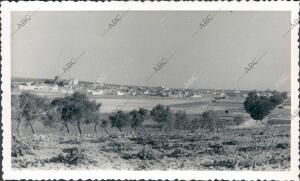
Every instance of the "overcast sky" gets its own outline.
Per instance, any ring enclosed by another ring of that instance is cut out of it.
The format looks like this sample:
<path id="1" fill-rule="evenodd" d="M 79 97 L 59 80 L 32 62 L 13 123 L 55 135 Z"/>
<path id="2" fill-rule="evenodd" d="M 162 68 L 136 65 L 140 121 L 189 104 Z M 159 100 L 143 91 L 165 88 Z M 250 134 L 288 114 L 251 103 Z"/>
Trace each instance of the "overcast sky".
<path id="1" fill-rule="evenodd" d="M 135 85 L 178 87 L 205 88 L 230 89 L 271 89 L 290 90 L 290 34 L 283 38 L 283 34 L 289 30 L 290 12 L 218 12 L 209 23 L 193 37 L 194 33 L 200 28 L 200 23 L 209 14 L 214 12 L 202 11 L 128 11 L 118 23 L 103 36 L 101 35 L 108 29 L 109 23 L 119 14 L 124 12 L 85 12 L 81 11 L 73 12 L 45 12 L 37 11 L 26 24 L 12 36 L 12 77 L 42 78 L 52 78 L 56 75 L 62 74 L 64 65 L 73 57 L 77 57 L 84 52 L 84 54 L 72 68 L 64 74 L 62 78 L 76 78 L 80 80 L 95 81 L 101 76 L 106 76 L 105 82 L 112 83 Z M 18 28 L 17 23 L 29 12 L 12 12 L 12 32 Z M 245 71 L 245 67 L 255 58 L 259 57 L 266 53 L 254 67 L 238 81 Z M 164 66 L 147 81 L 157 65 L 163 58 L 167 58 L 176 52 Z"/>

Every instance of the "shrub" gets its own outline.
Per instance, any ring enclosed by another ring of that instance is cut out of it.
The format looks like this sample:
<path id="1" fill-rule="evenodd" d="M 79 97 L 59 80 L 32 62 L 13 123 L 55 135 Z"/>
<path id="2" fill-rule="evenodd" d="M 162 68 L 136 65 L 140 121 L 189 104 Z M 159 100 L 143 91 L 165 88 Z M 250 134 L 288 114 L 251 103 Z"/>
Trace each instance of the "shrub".
<path id="1" fill-rule="evenodd" d="M 132 159 L 149 160 L 155 160 L 156 158 L 156 157 L 153 150 L 152 149 L 148 147 L 145 147 L 143 148 L 139 151 L 136 153 L 124 153 L 121 157 L 121 158 L 125 159 L 129 160 L 127 159 Z"/>
<path id="2" fill-rule="evenodd" d="M 95 163 L 97 162 L 89 159 L 88 159 L 85 153 L 84 149 L 80 149 L 76 147 L 69 147 L 71 148 L 66 148 L 62 149 L 62 153 L 61 153 L 57 156 L 51 158 L 45 161 L 48 161 L 46 162 L 62 163 L 70 165 L 75 165 L 89 163 Z"/>
<path id="3" fill-rule="evenodd" d="M 285 94 L 281 94 L 277 92 L 276 91 L 272 92 L 272 95 L 268 97 L 269 96 L 259 96 L 256 91 L 252 91 L 248 93 L 248 96 L 244 102 L 244 107 L 247 113 L 249 113 L 251 117 L 255 120 L 261 120 L 266 116 L 278 105 L 282 103 L 285 98 Z"/>
<path id="4" fill-rule="evenodd" d="M 22 141 L 15 136 L 12 136 L 12 145 L 11 156 L 14 157 L 25 156 L 23 155 L 28 154 L 32 153 L 29 151 L 31 150 L 29 144 L 26 144 L 28 143 Z"/>
<path id="5" fill-rule="evenodd" d="M 129 112 L 130 118 L 130 125 L 132 129 L 133 127 L 136 131 L 136 128 L 140 127 L 144 121 L 147 115 L 147 113 L 146 109 L 139 108 L 139 110 L 131 110 L 133 111 Z"/>
<path id="6" fill-rule="evenodd" d="M 157 122 L 163 126 L 168 127 L 170 127 L 172 123 L 172 114 L 170 108 L 159 104 L 153 108 L 150 113 L 151 116 L 153 120 Z"/>
<path id="7" fill-rule="evenodd" d="M 122 127 L 126 126 L 129 122 L 130 118 L 129 115 L 120 110 L 117 110 L 119 111 L 113 113 L 109 118 L 111 122 L 111 127 L 115 127 L 119 129 L 121 131 L 122 131 Z"/>
<path id="8" fill-rule="evenodd" d="M 189 121 L 187 117 L 187 115 L 185 111 L 179 111 L 175 113 L 175 117 L 174 128 L 177 129 L 188 129 L 189 125 Z"/>
<path id="9" fill-rule="evenodd" d="M 206 167 L 221 168 L 234 169 L 237 163 L 237 162 L 238 161 L 229 159 L 225 159 L 223 160 L 215 160 L 208 162 L 207 162 L 203 164 L 202 165 Z"/>
<path id="10" fill-rule="evenodd" d="M 234 140 L 230 140 L 232 141 L 225 141 L 221 143 L 224 145 L 238 145 L 238 141 Z"/>
<path id="11" fill-rule="evenodd" d="M 285 143 L 279 143 L 274 147 L 280 149 L 285 149 L 289 147 L 289 144 Z"/>
<path id="12" fill-rule="evenodd" d="M 218 128 L 222 126 L 220 125 L 219 124 L 220 120 L 216 114 L 214 113 L 216 112 L 210 111 L 206 111 L 202 113 L 201 118 L 201 128 L 209 129 L 215 131 L 217 129 L 218 132 Z"/>
<path id="13" fill-rule="evenodd" d="M 195 130 L 199 129 L 200 126 L 202 121 L 200 120 L 202 119 L 196 118 L 195 118 L 189 122 L 189 129 L 191 130 Z"/>
<path id="14" fill-rule="evenodd" d="M 176 149 L 168 154 L 167 155 L 168 157 L 177 158 L 186 156 L 190 156 L 190 153 L 187 153 L 187 151 L 181 148 L 176 148 Z"/>
<path id="15" fill-rule="evenodd" d="M 141 159 L 142 160 L 154 160 L 156 159 L 154 153 L 152 149 L 148 147 L 144 148 L 142 148 L 137 154 L 137 158 Z"/>

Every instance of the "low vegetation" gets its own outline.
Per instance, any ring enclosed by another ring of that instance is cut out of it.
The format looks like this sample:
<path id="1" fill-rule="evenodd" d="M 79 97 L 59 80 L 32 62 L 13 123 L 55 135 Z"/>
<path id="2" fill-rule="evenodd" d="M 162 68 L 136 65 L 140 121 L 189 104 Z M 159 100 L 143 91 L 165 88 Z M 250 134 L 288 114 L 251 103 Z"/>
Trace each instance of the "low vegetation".
<path id="1" fill-rule="evenodd" d="M 288 170 L 290 167 L 290 134 L 288 126 L 272 126 L 268 127 L 252 128 L 229 129 L 225 128 L 216 133 L 212 133 L 205 129 L 199 129 L 198 132 L 182 131 L 181 133 L 175 132 L 169 133 L 156 130 L 138 135 L 127 133 L 110 136 L 101 137 L 94 135 L 86 135 L 83 137 L 68 137 L 50 134 L 51 135 L 40 135 L 39 139 L 35 136 L 29 136 L 25 138 L 16 138 L 13 142 L 12 163 L 13 168 L 32 168 L 47 169 L 51 168 L 60 169 L 72 169 L 81 168 L 91 169 L 144 170 L 154 170 L 158 169 L 163 170 L 175 169 L 194 170 Z M 258 135 L 261 131 L 264 135 Z"/>
<path id="2" fill-rule="evenodd" d="M 231 120 L 224 121 L 216 111 L 208 110 L 194 116 L 190 116 L 184 111 L 173 111 L 170 107 L 158 104 L 150 110 L 141 108 L 126 112 L 119 110 L 113 112 L 106 117 L 102 116 L 100 111 L 102 104 L 94 101 L 90 101 L 86 95 L 77 92 L 72 95 L 60 98 L 50 99 L 43 98 L 29 93 L 23 93 L 16 97 L 12 98 L 12 104 L 13 118 L 17 124 L 15 128 L 15 134 L 12 138 L 12 164 L 14 168 L 30 168 L 34 167 L 51 168 L 76 168 L 81 167 L 103 169 L 122 169 L 145 170 L 158 169 L 221 170 L 261 170 L 288 169 L 290 161 L 289 153 L 290 147 L 290 134 L 289 126 L 265 126 L 249 128 L 240 127 L 246 120 L 245 115 L 237 115 Z M 270 96 L 260 96 L 255 92 L 250 92 L 244 103 L 245 110 L 255 120 L 262 120 L 277 106 L 283 103 L 286 95 L 275 92 Z M 50 129 L 62 134 L 37 134 L 35 127 L 36 121 Z M 22 134 L 21 125 L 30 126 L 32 136 Z M 147 127 L 143 124 L 150 120 L 158 127 Z M 227 115 L 231 113 L 223 110 L 222 114 Z M 93 127 L 86 131 L 86 126 Z"/>

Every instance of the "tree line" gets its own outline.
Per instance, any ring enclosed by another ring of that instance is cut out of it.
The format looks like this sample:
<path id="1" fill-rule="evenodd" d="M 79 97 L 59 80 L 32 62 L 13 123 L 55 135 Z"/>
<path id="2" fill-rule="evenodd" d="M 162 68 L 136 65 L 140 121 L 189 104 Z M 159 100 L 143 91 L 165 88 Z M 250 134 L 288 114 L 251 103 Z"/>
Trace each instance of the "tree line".
<path id="1" fill-rule="evenodd" d="M 108 119 L 101 118 L 100 109 L 103 104 L 89 100 L 86 95 L 78 92 L 76 92 L 71 95 L 50 100 L 27 92 L 22 92 L 15 101 L 15 106 L 13 106 L 17 122 L 16 131 L 20 136 L 20 126 L 23 122 L 25 126 L 29 126 L 33 134 L 35 134 L 34 123 L 36 121 L 41 121 L 44 125 L 53 127 L 57 125 L 61 125 L 67 133 L 70 133 L 70 125 L 75 126 L 80 135 L 83 133 L 82 128 L 82 124 L 92 124 L 95 132 L 97 135 L 99 125 L 109 135 L 108 127 L 115 128 L 122 132 L 124 128 L 130 128 L 135 131 L 138 129 L 142 128 L 143 122 L 148 119 L 152 119 L 158 126 L 162 130 L 171 130 L 175 129 L 180 130 L 196 130 L 200 128 L 208 129 L 213 131 L 217 131 L 224 126 L 223 122 L 214 111 L 209 110 L 202 113 L 200 117 L 192 119 L 189 118 L 185 111 L 178 111 L 174 113 L 171 111 L 170 107 L 158 104 L 149 111 L 149 110 L 142 108 L 136 109 L 129 112 L 125 112 L 121 110 L 114 111 L 109 115 Z M 261 120 L 267 115 L 278 105 L 282 103 L 286 98 L 286 94 L 275 92 L 273 92 L 272 96 L 260 96 L 254 91 L 250 91 L 244 102 L 244 107 L 247 113 L 255 120 Z M 241 116 L 237 116 L 232 120 L 238 124 L 240 124 L 246 120 Z"/>

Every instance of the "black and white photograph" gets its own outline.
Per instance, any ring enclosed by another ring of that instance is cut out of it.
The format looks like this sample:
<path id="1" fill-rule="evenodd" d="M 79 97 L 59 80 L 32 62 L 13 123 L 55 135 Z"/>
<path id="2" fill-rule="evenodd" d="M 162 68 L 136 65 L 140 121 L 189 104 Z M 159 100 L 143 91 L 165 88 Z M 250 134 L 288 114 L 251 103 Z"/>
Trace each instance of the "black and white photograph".
<path id="1" fill-rule="evenodd" d="M 279 3 L 265 10 L 252 4 L 243 4 L 239 10 L 239 3 L 229 4 L 225 6 L 212 4 L 209 8 L 202 8 L 199 2 L 197 8 L 176 8 L 176 1 L 167 9 L 167 1 L 161 10 L 153 8 L 158 2 L 145 6 L 123 2 L 123 6 L 112 6 L 107 9 L 100 4 L 100 10 L 85 8 L 55 9 L 56 5 L 50 10 L 43 4 L 34 3 L 31 8 L 13 10 L 9 10 L 9 28 L 6 33 L 9 44 L 1 51 L 8 57 L 2 65 L 3 94 L 2 105 L 3 111 L 7 110 L 7 117 L 2 119 L 3 129 L 9 144 L 7 160 L 12 171 L 18 173 L 29 171 L 52 171 L 62 173 L 70 171 L 134 171 L 141 174 L 145 171 L 168 171 L 179 173 L 183 171 L 217 171 L 205 178 L 216 179 L 219 172 L 228 173 L 224 177 L 230 178 L 230 171 L 239 171 L 232 173 L 258 172 L 262 174 L 272 172 L 277 174 L 256 178 L 260 179 L 273 178 L 285 178 L 280 172 L 289 173 L 286 178 L 297 178 L 298 172 L 298 134 L 299 127 L 298 104 L 298 42 L 299 18 L 294 9 L 299 10 L 299 4 L 289 3 L 282 7 Z M 52 178 L 49 174 L 45 179 Z"/>

